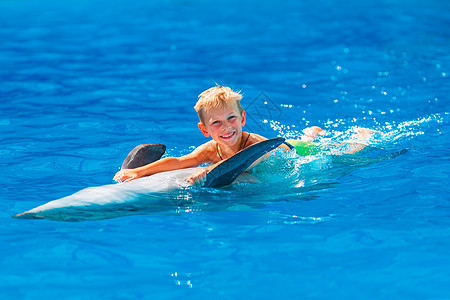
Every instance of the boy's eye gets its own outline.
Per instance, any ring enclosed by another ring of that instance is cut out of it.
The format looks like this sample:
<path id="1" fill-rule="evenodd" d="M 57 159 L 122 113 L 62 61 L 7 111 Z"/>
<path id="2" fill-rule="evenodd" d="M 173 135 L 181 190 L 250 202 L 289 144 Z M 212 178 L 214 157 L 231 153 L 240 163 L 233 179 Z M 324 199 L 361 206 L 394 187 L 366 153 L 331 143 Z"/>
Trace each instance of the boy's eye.
<path id="1" fill-rule="evenodd" d="M 212 122 L 212 125 L 216 125 L 220 123 L 219 121 L 216 121 Z"/>
<path id="2" fill-rule="evenodd" d="M 231 116 L 227 119 L 231 120 L 237 117 L 235 116 Z"/>

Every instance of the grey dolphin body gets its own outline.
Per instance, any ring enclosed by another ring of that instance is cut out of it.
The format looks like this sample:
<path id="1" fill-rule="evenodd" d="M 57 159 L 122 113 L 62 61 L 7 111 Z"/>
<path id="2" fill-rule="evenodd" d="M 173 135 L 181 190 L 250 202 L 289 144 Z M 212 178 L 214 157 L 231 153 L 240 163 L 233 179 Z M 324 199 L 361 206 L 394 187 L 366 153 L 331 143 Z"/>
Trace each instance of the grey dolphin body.
<path id="1" fill-rule="evenodd" d="M 25 212 L 12 216 L 16 218 L 33 219 L 48 219 L 64 221 L 72 221 L 95 220 L 110 218 L 139 213 L 139 210 L 145 208 L 146 212 L 169 206 L 176 206 L 171 198 L 174 191 L 186 189 L 189 185 L 183 179 L 200 168 L 191 168 L 159 173 L 148 177 L 140 178 L 124 184 L 115 184 L 86 188 L 72 195 L 52 201 Z M 284 142 L 284 138 L 277 138 L 258 143 L 247 148 L 219 164 L 207 174 L 206 187 L 221 187 L 231 183 L 255 161 L 260 157 Z M 152 147 L 147 147 L 146 151 L 151 152 Z M 160 153 L 161 148 L 156 147 L 156 151 Z M 125 165 L 129 167 L 130 163 Z"/>

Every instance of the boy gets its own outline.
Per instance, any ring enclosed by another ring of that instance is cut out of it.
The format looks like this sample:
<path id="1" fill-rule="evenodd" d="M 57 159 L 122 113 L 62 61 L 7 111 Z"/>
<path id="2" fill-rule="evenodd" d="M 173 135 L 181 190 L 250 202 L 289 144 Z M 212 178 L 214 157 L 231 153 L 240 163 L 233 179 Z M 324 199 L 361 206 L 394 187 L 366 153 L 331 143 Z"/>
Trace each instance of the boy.
<path id="1" fill-rule="evenodd" d="M 215 166 L 219 162 L 232 156 L 241 150 L 261 141 L 268 140 L 265 137 L 252 133 L 241 131 L 246 121 L 246 113 L 242 108 L 240 102 L 242 95 L 233 91 L 228 87 L 216 85 L 200 94 L 199 99 L 194 108 L 197 112 L 200 120 L 198 126 L 203 135 L 207 137 L 211 136 L 212 140 L 198 147 L 191 153 L 181 157 L 167 157 L 139 168 L 133 169 L 124 169 L 115 174 L 114 181 L 123 181 L 127 182 L 145 176 L 147 176 L 162 172 L 198 166 L 204 163 L 213 163 L 213 165 L 204 168 L 194 173 L 185 180 L 191 184 L 201 184 L 205 181 L 207 172 Z M 289 149 L 285 144 L 278 147 Z"/>

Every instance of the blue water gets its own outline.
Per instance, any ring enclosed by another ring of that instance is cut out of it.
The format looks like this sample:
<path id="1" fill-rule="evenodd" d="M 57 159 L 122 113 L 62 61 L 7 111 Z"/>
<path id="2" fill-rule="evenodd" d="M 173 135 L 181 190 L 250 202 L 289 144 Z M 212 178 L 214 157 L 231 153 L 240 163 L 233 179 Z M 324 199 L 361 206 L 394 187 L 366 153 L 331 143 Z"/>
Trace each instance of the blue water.
<path id="1" fill-rule="evenodd" d="M 449 195 L 450 149 L 450 32 L 449 1 L 413 1 L 260 1 L 164 1 L 0 1 L 0 165 L 3 176 L 0 192 L 0 296 L 5 299 L 170 299 L 183 297 L 189 299 L 278 299 L 365 298 L 444 299 L 450 297 L 450 199 Z M 314 158 L 312 162 L 299 161 L 298 169 L 310 175 L 298 180 L 298 189 L 271 193 L 266 186 L 253 186 L 251 191 L 225 190 L 191 205 L 172 206 L 162 211 L 88 222 L 63 222 L 14 219 L 10 216 L 90 186 L 109 184 L 129 150 L 139 143 L 156 142 L 167 144 L 169 155 L 183 155 L 207 140 L 197 129 L 197 118 L 193 108 L 198 94 L 218 82 L 244 92 L 243 106 L 249 116 L 246 129 L 268 137 L 300 137 L 303 128 L 317 124 L 329 132 L 329 140 L 352 140 L 351 128 L 357 126 L 381 131 L 368 144 L 384 153 L 406 152 L 398 156 L 367 159 L 368 153 L 331 162 L 324 158 Z"/>

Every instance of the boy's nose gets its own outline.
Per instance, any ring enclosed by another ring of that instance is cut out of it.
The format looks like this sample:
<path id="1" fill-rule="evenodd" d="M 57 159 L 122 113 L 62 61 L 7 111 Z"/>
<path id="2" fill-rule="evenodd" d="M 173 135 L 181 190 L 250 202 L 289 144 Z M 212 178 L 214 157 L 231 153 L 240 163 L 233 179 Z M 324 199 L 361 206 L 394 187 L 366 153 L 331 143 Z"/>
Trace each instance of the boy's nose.
<path id="1" fill-rule="evenodd" d="M 231 127 L 231 125 L 227 120 L 226 122 L 222 122 L 222 124 L 221 128 L 223 129 L 227 129 Z"/>

